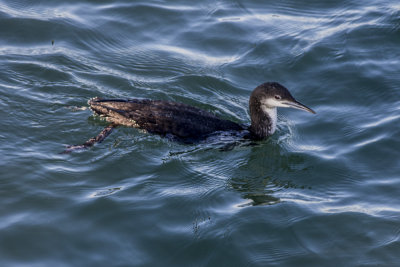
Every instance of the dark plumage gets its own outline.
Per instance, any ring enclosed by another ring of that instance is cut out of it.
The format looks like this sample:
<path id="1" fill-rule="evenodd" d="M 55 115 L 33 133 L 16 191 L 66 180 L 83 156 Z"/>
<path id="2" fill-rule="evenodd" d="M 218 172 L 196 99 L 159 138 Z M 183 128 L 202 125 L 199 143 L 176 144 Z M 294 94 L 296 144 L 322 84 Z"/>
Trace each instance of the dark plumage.
<path id="1" fill-rule="evenodd" d="M 90 108 L 96 113 L 104 117 L 110 122 L 117 124 L 140 128 L 148 131 L 148 132 L 162 135 L 171 134 L 181 139 L 199 139 L 214 132 L 221 131 L 237 131 L 244 130 L 244 127 L 232 121 L 221 119 L 210 113 L 204 110 L 184 104 L 175 102 L 157 100 L 141 99 L 103 99 L 95 98 L 88 101 Z"/>
<path id="2" fill-rule="evenodd" d="M 96 137 L 89 140 L 82 145 L 75 146 L 71 146 L 64 152 L 69 152 L 75 149 L 90 147 L 95 143 L 100 142 L 110 133 L 115 126 L 122 125 L 144 129 L 151 133 L 163 135 L 172 135 L 183 141 L 195 141 L 205 138 L 211 134 L 221 131 L 248 131 L 247 137 L 256 140 L 264 139 L 273 134 L 276 128 L 277 116 L 276 107 L 290 107 L 304 110 L 312 113 L 316 113 L 309 108 L 295 100 L 288 90 L 277 82 L 262 84 L 253 90 L 249 100 L 249 105 L 251 121 L 251 125 L 247 127 L 231 121 L 220 118 L 204 110 L 181 103 L 167 101 L 143 99 L 109 99 L 93 98 L 88 101 L 90 108 L 97 114 L 107 119 L 111 124 L 107 127 Z"/>

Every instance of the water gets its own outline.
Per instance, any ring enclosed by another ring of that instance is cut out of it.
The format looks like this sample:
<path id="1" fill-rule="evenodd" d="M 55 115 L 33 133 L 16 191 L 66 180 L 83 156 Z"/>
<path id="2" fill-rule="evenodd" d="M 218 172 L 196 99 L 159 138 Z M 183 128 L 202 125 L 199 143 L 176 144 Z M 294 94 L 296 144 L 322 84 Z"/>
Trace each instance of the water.
<path id="1" fill-rule="evenodd" d="M 398 1 L 202 1 L 189 3 L 177 0 L 169 1 L 42 1 L 0 0 L 0 147 L 1 151 L 0 202 L 0 266 L 398 266 L 400 259 L 400 167 L 399 163 L 400 109 L 400 6 Z M 317 115 L 295 110 L 279 109 L 278 131 L 273 137 L 254 146 L 241 146 L 222 152 L 213 144 L 184 145 L 130 128 L 118 128 L 102 143 L 86 151 L 64 155 L 58 154 L 69 144 L 78 144 L 99 133 L 106 124 L 88 110 L 80 109 L 92 97 L 137 97 L 178 101 L 197 106 L 237 122 L 249 122 L 247 100 L 252 89 L 264 81 L 278 81 L 287 87 L 297 99 L 317 111 Z"/>

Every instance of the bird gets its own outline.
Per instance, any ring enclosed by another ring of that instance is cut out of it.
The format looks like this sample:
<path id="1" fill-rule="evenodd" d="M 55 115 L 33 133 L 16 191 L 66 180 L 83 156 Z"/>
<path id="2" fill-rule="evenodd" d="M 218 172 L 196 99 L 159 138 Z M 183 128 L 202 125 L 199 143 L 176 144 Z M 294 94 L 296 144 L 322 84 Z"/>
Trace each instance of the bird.
<path id="1" fill-rule="evenodd" d="M 315 114 L 316 112 L 310 108 L 299 102 L 293 97 L 287 88 L 277 82 L 266 82 L 256 87 L 252 92 L 249 99 L 249 109 L 251 122 L 249 126 L 221 118 L 205 110 L 182 103 L 170 101 L 143 99 L 105 99 L 97 97 L 93 98 L 88 101 L 88 105 L 93 112 L 106 119 L 110 124 L 101 131 L 97 136 L 90 139 L 81 145 L 68 146 L 64 153 L 68 153 L 75 150 L 91 147 L 96 143 L 102 142 L 111 132 L 116 127 L 122 125 L 146 130 L 147 132 L 157 134 L 163 136 L 172 136 L 176 139 L 188 143 L 195 142 L 206 138 L 213 134 L 221 132 L 245 132 L 245 138 L 257 141 L 266 139 L 276 131 L 277 119 L 277 107 L 293 108 L 303 110 Z"/>

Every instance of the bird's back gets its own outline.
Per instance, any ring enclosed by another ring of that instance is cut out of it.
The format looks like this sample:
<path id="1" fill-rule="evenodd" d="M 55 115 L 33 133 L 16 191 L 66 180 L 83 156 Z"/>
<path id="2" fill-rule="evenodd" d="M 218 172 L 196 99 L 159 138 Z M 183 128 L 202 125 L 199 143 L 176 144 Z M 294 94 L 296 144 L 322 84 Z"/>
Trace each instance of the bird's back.
<path id="1" fill-rule="evenodd" d="M 95 98 L 88 101 L 92 110 L 98 114 L 107 118 L 107 120 L 116 124 L 137 127 L 155 133 L 162 135 L 170 134 L 183 139 L 200 139 L 214 132 L 221 131 L 239 131 L 245 129 L 240 125 L 228 120 L 221 119 L 210 113 L 204 110 L 184 104 L 175 102 L 157 100 L 139 99 L 105 99 Z"/>

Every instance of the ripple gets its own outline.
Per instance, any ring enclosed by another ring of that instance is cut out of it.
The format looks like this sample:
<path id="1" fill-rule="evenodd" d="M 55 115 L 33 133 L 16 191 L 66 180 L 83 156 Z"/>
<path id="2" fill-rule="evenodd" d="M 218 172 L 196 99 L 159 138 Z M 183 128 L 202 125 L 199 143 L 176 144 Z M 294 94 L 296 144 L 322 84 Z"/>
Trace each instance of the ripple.
<path id="1" fill-rule="evenodd" d="M 385 124 L 392 123 L 397 120 L 400 119 L 400 115 L 389 115 L 389 117 L 386 113 L 384 118 L 379 118 L 379 119 L 371 123 L 369 123 L 361 125 L 360 126 L 364 128 L 367 128 L 381 126 L 385 126 Z"/>
<path id="2" fill-rule="evenodd" d="M 362 141 L 353 145 L 356 147 L 361 147 L 366 146 L 370 144 L 378 142 L 378 141 L 386 139 L 387 136 L 385 135 L 382 135 L 378 136 L 365 140 Z"/>
<path id="3" fill-rule="evenodd" d="M 22 5 L 23 1 L 16 1 L 11 3 L 12 5 L 8 4 L 0 3 L 0 10 L 6 14 L 10 17 L 21 19 L 25 19 L 46 20 L 44 21 L 55 19 L 69 19 L 83 23 L 86 21 L 79 16 L 74 14 L 74 12 L 83 6 L 75 7 L 70 5 L 66 5 L 55 7 L 47 7 L 43 5 L 38 6 L 29 4 L 23 4 Z"/>
<path id="4" fill-rule="evenodd" d="M 184 57 L 190 58 L 191 60 L 195 61 L 199 61 L 203 63 L 203 64 L 220 65 L 229 63 L 234 62 L 238 58 L 234 56 L 230 57 L 226 57 L 222 56 L 221 57 L 215 56 L 209 56 L 205 54 L 198 51 L 190 51 L 190 50 L 174 46 L 159 45 L 152 48 L 157 49 L 164 52 L 168 51 L 168 53 L 175 52 L 179 58 Z"/>
<path id="5" fill-rule="evenodd" d="M 337 207 L 330 207 L 322 208 L 321 211 L 325 213 L 343 213 L 350 212 L 361 213 L 369 215 L 379 217 L 383 215 L 381 214 L 387 213 L 398 214 L 400 211 L 400 209 L 392 207 L 389 207 L 385 205 L 380 206 L 378 205 L 373 206 L 369 203 L 370 204 L 360 205 L 353 205 Z"/>
<path id="6" fill-rule="evenodd" d="M 111 195 L 117 193 L 119 191 L 125 189 L 122 187 L 113 187 L 115 188 L 110 188 L 102 189 L 90 194 L 88 197 L 90 198 L 103 197 Z"/>

